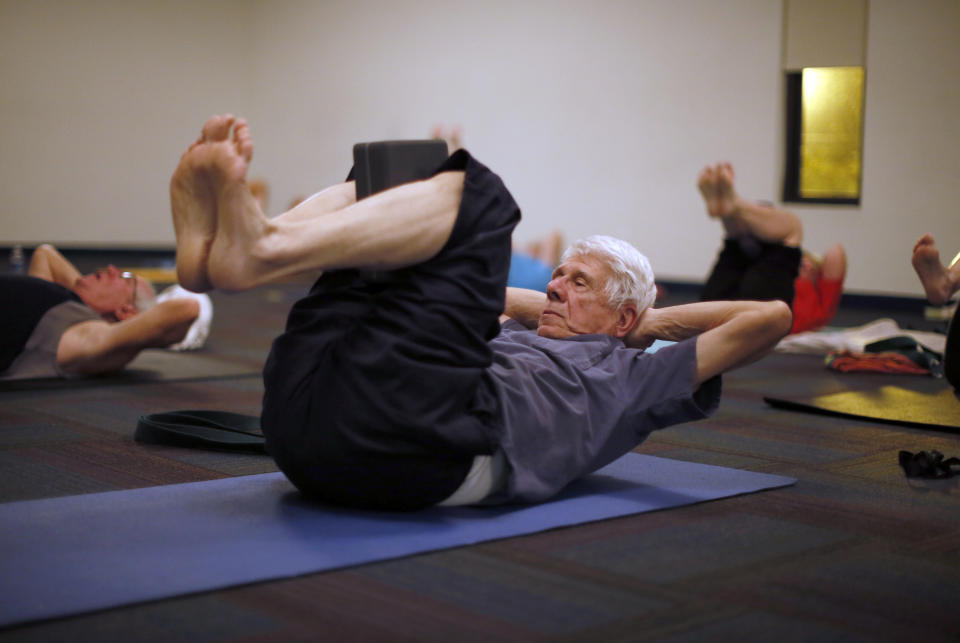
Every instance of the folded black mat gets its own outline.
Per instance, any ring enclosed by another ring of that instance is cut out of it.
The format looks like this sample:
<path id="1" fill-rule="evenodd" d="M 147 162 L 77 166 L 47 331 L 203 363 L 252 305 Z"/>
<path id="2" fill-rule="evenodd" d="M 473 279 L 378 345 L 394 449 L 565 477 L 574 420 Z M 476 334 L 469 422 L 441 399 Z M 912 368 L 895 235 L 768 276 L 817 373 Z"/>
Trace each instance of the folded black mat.
<path id="1" fill-rule="evenodd" d="M 140 417 L 134 435 L 135 440 L 142 443 L 161 444 L 181 447 L 243 452 L 266 453 L 265 444 L 258 417 L 223 411 L 207 410 L 183 410 L 163 413 L 148 414 Z"/>

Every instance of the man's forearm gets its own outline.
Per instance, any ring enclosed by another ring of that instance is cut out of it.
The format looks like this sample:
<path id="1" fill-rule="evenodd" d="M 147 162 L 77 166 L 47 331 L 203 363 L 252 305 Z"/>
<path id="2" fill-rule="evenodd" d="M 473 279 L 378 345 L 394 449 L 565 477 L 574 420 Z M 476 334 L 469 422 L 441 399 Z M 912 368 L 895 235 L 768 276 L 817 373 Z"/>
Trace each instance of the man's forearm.
<path id="1" fill-rule="evenodd" d="M 182 340 L 199 313 L 199 304 L 191 298 L 179 298 L 165 301 L 146 311 L 126 320 L 115 323 L 93 320 L 71 326 L 61 337 L 57 352 L 57 361 L 66 372 L 90 374 L 108 372 L 120 369 L 145 348 L 167 346 Z"/>
<path id="2" fill-rule="evenodd" d="M 42 244 L 35 249 L 32 255 L 28 271 L 29 275 L 59 284 L 72 289 L 81 274 L 72 263 L 68 260 L 53 246 L 49 244 Z"/>
<path id="3" fill-rule="evenodd" d="M 528 328 L 535 329 L 539 323 L 540 316 L 546 304 L 546 294 L 539 291 L 509 287 L 506 290 L 506 301 L 504 315 L 519 322 Z"/>
<path id="4" fill-rule="evenodd" d="M 736 316 L 746 312 L 760 310 L 767 306 L 767 302 L 747 301 L 712 301 L 687 304 L 658 309 L 647 309 L 637 326 L 627 339 L 627 345 L 647 345 L 654 340 L 679 341 L 698 335 L 727 323 Z"/>
<path id="5" fill-rule="evenodd" d="M 647 346 L 655 339 L 678 341 L 697 336 L 697 382 L 701 383 L 716 375 L 751 362 L 766 354 L 789 330 L 792 322 L 792 312 L 783 301 L 715 301 L 645 311 L 636 329 L 628 338 L 628 345 L 640 348 Z"/>

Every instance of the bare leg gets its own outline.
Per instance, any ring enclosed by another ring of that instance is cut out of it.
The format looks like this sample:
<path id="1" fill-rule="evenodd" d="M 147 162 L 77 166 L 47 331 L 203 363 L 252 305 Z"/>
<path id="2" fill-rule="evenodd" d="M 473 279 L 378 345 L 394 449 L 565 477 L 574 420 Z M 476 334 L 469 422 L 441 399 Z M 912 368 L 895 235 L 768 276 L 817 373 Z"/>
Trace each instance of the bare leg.
<path id="1" fill-rule="evenodd" d="M 940 255 L 931 234 L 925 234 L 914 246 L 912 258 L 912 264 L 920 279 L 928 299 L 933 305 L 940 306 L 944 305 L 960 286 L 960 262 L 948 268 L 941 263 Z"/>
<path id="2" fill-rule="evenodd" d="M 802 242 L 803 232 L 802 225 L 798 217 L 791 212 L 774 207 L 743 200 L 738 198 L 735 214 L 730 217 L 755 236 L 764 241 L 771 242 L 778 242 L 790 247 L 799 247 Z"/>
<path id="3" fill-rule="evenodd" d="M 184 229 L 178 233 L 178 266 L 183 253 L 186 265 L 206 267 L 194 271 L 205 277 L 209 286 L 230 291 L 244 290 L 303 272 L 344 268 L 392 269 L 425 261 L 437 253 L 447 241 L 456 219 L 463 188 L 463 172 L 445 172 L 426 180 L 407 184 L 382 192 L 360 202 L 353 202 L 345 185 L 335 189 L 322 198 L 310 199 L 290 212 L 270 220 L 265 217 L 244 182 L 253 148 L 247 125 L 239 120 L 232 137 L 225 141 L 202 142 L 189 150 L 193 168 L 202 168 L 215 197 L 216 215 L 212 242 L 198 249 L 210 248 L 204 264 L 204 255 L 186 257 L 198 248 L 192 236 L 193 232 L 207 233 L 210 229 L 209 212 L 194 202 L 188 212 L 195 218 L 198 211 L 203 213 L 202 226 L 195 223 L 183 224 L 184 217 L 174 217 L 175 225 Z"/>
<path id="4" fill-rule="evenodd" d="M 286 212 L 274 218 L 274 221 L 287 221 L 308 220 L 312 218 L 340 210 L 351 205 L 356 202 L 356 185 L 354 180 L 329 187 L 305 199 L 301 199 Z"/>
<path id="5" fill-rule="evenodd" d="M 539 258 L 548 265 L 555 266 L 559 264 L 564 249 L 563 236 L 559 230 L 553 230 L 544 238 L 541 244 Z"/>
<path id="6" fill-rule="evenodd" d="M 563 235 L 557 230 L 553 230 L 544 238 L 532 241 L 526 244 L 523 252 L 528 256 L 534 258 L 549 266 L 554 267 L 560 263 L 560 258 L 564 250 L 563 243 Z"/>
<path id="7" fill-rule="evenodd" d="M 430 135 L 432 139 L 442 140 L 447 144 L 448 154 L 452 154 L 463 147 L 462 142 L 462 129 L 460 125 L 452 125 L 449 130 L 446 130 L 443 125 L 435 125 L 432 129 Z"/>
<path id="8" fill-rule="evenodd" d="M 211 253 L 210 270 L 215 286 L 226 290 L 242 290 L 304 272 L 349 268 L 388 270 L 423 262 L 435 255 L 447 241 L 455 223 L 463 188 L 463 172 L 444 172 L 426 180 L 410 183 L 382 192 L 335 212 L 301 210 L 297 220 L 280 220 L 259 228 L 235 225 L 229 234 L 221 234 L 226 217 L 238 211 L 221 198 L 220 225 Z M 244 217 L 234 217 L 234 223 L 241 223 Z"/>
<path id="9" fill-rule="evenodd" d="M 798 247 L 802 242 L 802 224 L 797 216 L 785 210 L 743 199 L 736 191 L 734 186 L 735 174 L 732 164 L 724 161 L 714 166 L 705 168 L 698 177 L 698 187 L 705 200 L 709 216 L 722 219 L 727 238 L 736 238 L 750 233 L 763 241 L 783 243 L 788 246 Z"/>

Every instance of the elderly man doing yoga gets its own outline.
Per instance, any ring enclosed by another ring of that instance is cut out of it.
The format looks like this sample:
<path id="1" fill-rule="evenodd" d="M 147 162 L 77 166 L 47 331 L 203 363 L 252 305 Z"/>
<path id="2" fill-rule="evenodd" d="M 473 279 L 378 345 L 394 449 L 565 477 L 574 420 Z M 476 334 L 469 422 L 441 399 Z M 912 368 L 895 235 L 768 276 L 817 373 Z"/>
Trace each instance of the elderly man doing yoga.
<path id="1" fill-rule="evenodd" d="M 84 275 L 51 244 L 42 244 L 33 251 L 28 275 L 0 274 L 0 379 L 18 379 L 91 375 L 121 370 L 145 348 L 168 346 L 183 340 L 199 313 L 199 305 L 191 299 L 173 299 L 156 304 L 152 286 L 145 280 L 111 266 Z"/>
<path id="2" fill-rule="evenodd" d="M 198 140 L 185 152 L 170 182 L 180 282 L 191 289 L 243 290 L 305 271 L 324 271 L 307 295 L 292 307 L 285 332 L 275 340 L 264 371 L 263 429 L 269 450 L 281 469 L 303 493 L 326 502 L 365 508 L 414 509 L 439 504 L 534 502 L 548 498 L 572 481 L 632 450 L 653 430 L 704 417 L 718 405 L 721 372 L 760 358 L 790 329 L 791 312 L 783 302 L 707 302 L 656 310 L 650 307 L 656 291 L 647 259 L 624 241 L 598 236 L 577 242 L 566 252 L 545 293 L 506 289 L 512 231 L 521 213 L 500 178 L 461 149 L 452 155 L 430 178 L 398 186 L 357 201 L 353 182 L 330 187 L 276 218 L 266 219 L 244 182 L 253 148 L 247 123 L 228 115 L 208 119 Z M 678 342 L 651 354 L 642 350 L 659 338 Z"/>

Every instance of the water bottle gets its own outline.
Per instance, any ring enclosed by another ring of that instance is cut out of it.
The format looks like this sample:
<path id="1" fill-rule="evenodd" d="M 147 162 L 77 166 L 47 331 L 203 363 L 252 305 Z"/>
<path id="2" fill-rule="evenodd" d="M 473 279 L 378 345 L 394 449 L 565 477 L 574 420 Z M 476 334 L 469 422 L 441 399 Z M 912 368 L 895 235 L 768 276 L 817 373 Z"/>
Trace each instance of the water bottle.
<path id="1" fill-rule="evenodd" d="M 12 247 L 9 259 L 10 269 L 14 274 L 23 274 L 25 271 L 25 264 L 24 251 L 22 245 L 17 244 Z"/>

